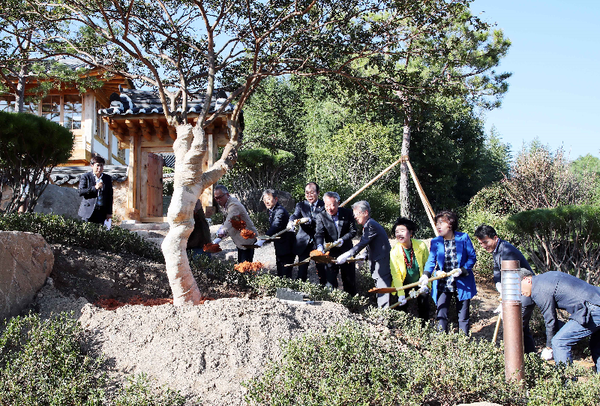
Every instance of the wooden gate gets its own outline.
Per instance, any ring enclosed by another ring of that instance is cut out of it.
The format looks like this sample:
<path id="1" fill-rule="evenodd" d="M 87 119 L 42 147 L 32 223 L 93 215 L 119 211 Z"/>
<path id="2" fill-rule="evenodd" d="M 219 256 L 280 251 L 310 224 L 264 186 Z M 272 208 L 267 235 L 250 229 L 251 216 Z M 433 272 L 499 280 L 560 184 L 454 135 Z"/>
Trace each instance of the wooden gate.
<path id="1" fill-rule="evenodd" d="M 141 190 L 142 194 L 141 199 L 142 203 L 141 212 L 141 218 L 154 217 L 163 217 L 163 183 L 162 185 L 163 158 L 159 155 L 152 153 L 147 153 L 142 155 L 142 179 Z"/>

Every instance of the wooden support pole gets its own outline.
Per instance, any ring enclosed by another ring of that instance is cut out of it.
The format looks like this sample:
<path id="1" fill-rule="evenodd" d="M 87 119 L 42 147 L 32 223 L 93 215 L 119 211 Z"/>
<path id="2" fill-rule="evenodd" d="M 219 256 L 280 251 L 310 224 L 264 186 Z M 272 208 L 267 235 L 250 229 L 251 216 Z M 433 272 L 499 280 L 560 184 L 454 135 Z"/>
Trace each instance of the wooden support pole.
<path id="1" fill-rule="evenodd" d="M 440 235 L 439 234 L 435 225 L 434 219 L 435 215 L 431 206 L 426 196 L 410 162 L 407 158 L 406 163 L 409 169 L 411 176 L 416 187 L 426 212 L 431 225 L 436 236 Z"/>
<path id="2" fill-rule="evenodd" d="M 380 178 L 385 174 L 388 172 L 399 163 L 405 160 L 408 160 L 408 157 L 404 156 L 401 156 L 400 158 L 385 169 L 379 174 L 361 188 L 347 199 L 347 200 L 340 204 L 340 208 L 344 206 L 348 203 L 355 197 Z"/>

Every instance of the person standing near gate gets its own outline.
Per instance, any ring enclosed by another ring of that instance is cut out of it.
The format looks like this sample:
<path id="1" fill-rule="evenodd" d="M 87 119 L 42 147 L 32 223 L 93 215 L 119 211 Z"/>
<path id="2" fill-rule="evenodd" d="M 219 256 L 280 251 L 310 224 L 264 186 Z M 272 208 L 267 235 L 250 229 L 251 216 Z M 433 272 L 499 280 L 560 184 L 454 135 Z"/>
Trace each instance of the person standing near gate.
<path id="1" fill-rule="evenodd" d="M 91 160 L 91 171 L 86 173 L 81 176 L 78 189 L 79 196 L 83 197 L 79 208 L 78 215 L 85 221 L 99 224 L 103 224 L 108 220 L 112 218 L 113 210 L 113 193 L 112 178 L 108 175 L 103 173 L 105 161 L 100 155 L 94 155 Z"/>

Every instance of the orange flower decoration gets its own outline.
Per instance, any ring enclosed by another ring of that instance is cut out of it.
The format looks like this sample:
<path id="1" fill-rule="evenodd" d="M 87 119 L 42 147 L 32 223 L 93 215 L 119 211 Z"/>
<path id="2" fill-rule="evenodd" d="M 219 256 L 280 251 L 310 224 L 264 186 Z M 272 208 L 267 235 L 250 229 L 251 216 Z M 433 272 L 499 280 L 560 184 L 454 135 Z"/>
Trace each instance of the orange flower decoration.
<path id="1" fill-rule="evenodd" d="M 246 222 L 243 220 L 238 216 L 235 216 L 231 218 L 231 223 L 232 227 L 240 231 L 245 229 L 246 227 Z"/>
<path id="2" fill-rule="evenodd" d="M 240 234 L 245 239 L 251 239 L 255 237 L 256 237 L 256 233 L 252 231 L 247 229 L 243 229 Z"/>
<path id="3" fill-rule="evenodd" d="M 265 266 L 260 262 L 250 262 L 246 261 L 239 264 L 236 264 L 234 267 L 235 270 L 241 273 L 250 273 L 257 272 Z"/>
<path id="4" fill-rule="evenodd" d="M 204 253 L 205 252 L 210 253 L 214 253 L 221 252 L 222 250 L 218 244 L 208 243 L 203 246 Z"/>
<path id="5" fill-rule="evenodd" d="M 309 254 L 310 257 L 321 256 L 326 256 L 329 255 L 321 252 L 322 251 L 317 250 L 312 250 Z"/>

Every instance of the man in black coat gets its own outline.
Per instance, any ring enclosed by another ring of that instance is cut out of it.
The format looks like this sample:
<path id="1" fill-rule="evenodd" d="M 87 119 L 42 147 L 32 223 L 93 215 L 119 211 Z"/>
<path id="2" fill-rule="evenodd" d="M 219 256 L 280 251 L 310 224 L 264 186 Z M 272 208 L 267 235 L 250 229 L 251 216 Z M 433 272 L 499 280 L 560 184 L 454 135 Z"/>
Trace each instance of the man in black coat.
<path id="1" fill-rule="evenodd" d="M 272 189 L 267 189 L 263 192 L 262 199 L 269 212 L 269 219 L 270 227 L 265 235 L 271 236 L 287 229 L 289 218 L 289 214 L 285 208 L 278 202 L 278 197 L 276 191 Z M 276 259 L 277 275 L 281 277 L 286 277 L 291 278 L 292 271 L 292 267 L 287 267 L 284 265 L 292 264 L 294 259 L 293 246 L 292 248 L 294 236 L 292 232 L 288 231 L 279 236 L 279 238 L 274 240 L 274 244 Z M 262 245 L 259 239 L 258 246 Z"/>
<path id="2" fill-rule="evenodd" d="M 501 262 L 505 260 L 515 260 L 519 261 L 520 267 L 525 268 L 533 272 L 530 265 L 521 252 L 511 244 L 506 241 L 499 238 L 494 228 L 488 225 L 481 225 L 476 229 L 474 234 L 482 248 L 493 255 L 493 279 L 497 290 L 501 295 Z M 529 326 L 535 304 L 529 297 L 521 296 L 522 308 L 522 315 L 524 338 L 524 345 L 525 353 L 530 353 L 535 352 L 535 342 Z M 501 312 L 501 304 L 496 312 Z"/>
<path id="3" fill-rule="evenodd" d="M 308 259 L 311 251 L 315 249 L 314 238 L 316 227 L 316 215 L 323 210 L 324 204 L 323 200 L 319 199 L 319 186 L 314 182 L 309 182 L 305 187 L 305 194 L 306 200 L 301 202 L 297 203 L 294 213 L 290 216 L 288 228 L 293 227 L 293 221 L 300 220 L 304 221 L 298 227 L 293 246 L 294 255 L 298 255 L 298 261 L 302 262 Z M 297 278 L 303 281 L 307 280 L 309 263 L 298 266 L 298 274 Z M 320 263 L 316 263 L 317 275 L 325 274 L 325 265 Z"/>
<path id="4" fill-rule="evenodd" d="M 521 294 L 531 298 L 540 309 L 544 318 L 546 327 L 546 347 L 542 352 L 542 358 L 550 360 L 553 356 L 556 363 L 572 363 L 572 356 L 571 349 L 577 342 L 586 337 L 590 336 L 589 348 L 596 368 L 596 372 L 600 374 L 600 287 L 591 285 L 572 275 L 557 271 L 552 271 L 537 275 L 533 275 L 528 269 L 522 268 L 519 274 L 521 278 Z M 557 308 L 567 311 L 570 315 L 568 322 L 559 328 L 559 321 L 557 317 Z"/>
<path id="5" fill-rule="evenodd" d="M 78 214 L 84 221 L 102 224 L 107 220 L 112 218 L 113 208 L 113 195 L 112 178 L 108 175 L 103 173 L 105 161 L 101 156 L 95 155 L 91 160 L 92 171 L 88 172 L 81 176 L 78 189 L 79 195 L 83 197 L 79 209 Z"/>
<path id="6" fill-rule="evenodd" d="M 375 281 L 377 288 L 392 287 L 392 278 L 390 264 L 390 254 L 391 248 L 386 230 L 381 225 L 371 218 L 371 209 L 368 201 L 359 201 L 352 205 L 353 215 L 359 225 L 363 225 L 363 233 L 359 242 L 353 247 L 341 255 L 337 259 L 337 263 L 342 264 L 346 262 L 348 258 L 355 256 L 366 247 L 368 256 L 370 263 L 372 277 Z M 390 303 L 391 294 L 377 294 L 378 307 L 383 308 L 389 307 Z"/>
<path id="7" fill-rule="evenodd" d="M 318 250 L 325 253 L 325 243 L 333 243 L 337 245 L 330 250 L 330 255 L 336 258 L 343 253 L 351 249 L 353 244 L 352 240 L 356 235 L 356 226 L 354 217 L 352 211 L 345 208 L 339 207 L 340 199 L 339 195 L 335 192 L 326 192 L 323 197 L 325 209 L 316 215 L 316 223 L 315 240 Z M 330 264 L 326 265 L 325 278 L 320 281 L 322 285 L 328 285 L 336 288 L 338 285 L 337 278 L 338 272 L 341 272 L 342 281 L 344 290 L 354 297 L 356 293 L 355 270 L 355 263 L 346 263 L 342 264 Z"/>

